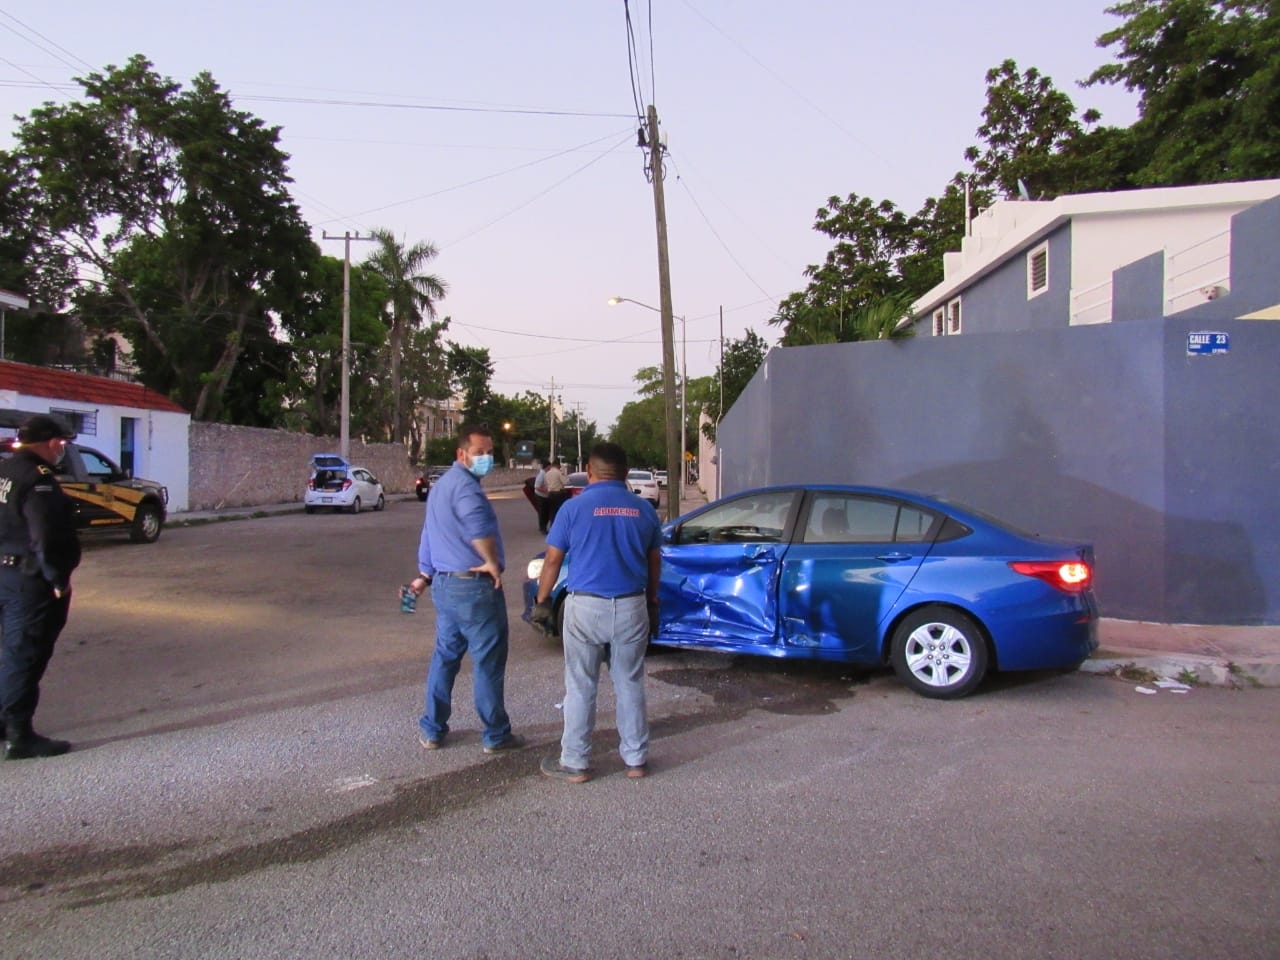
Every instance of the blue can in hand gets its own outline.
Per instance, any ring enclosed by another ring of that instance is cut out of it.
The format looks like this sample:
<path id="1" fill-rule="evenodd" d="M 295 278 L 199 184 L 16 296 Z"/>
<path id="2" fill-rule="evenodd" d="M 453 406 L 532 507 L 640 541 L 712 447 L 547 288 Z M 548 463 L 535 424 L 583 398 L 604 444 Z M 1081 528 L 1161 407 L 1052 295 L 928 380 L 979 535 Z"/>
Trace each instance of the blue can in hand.
<path id="1" fill-rule="evenodd" d="M 412 614 L 416 613 L 417 595 L 412 589 L 410 585 L 406 584 L 400 588 L 400 608 L 402 613 Z"/>

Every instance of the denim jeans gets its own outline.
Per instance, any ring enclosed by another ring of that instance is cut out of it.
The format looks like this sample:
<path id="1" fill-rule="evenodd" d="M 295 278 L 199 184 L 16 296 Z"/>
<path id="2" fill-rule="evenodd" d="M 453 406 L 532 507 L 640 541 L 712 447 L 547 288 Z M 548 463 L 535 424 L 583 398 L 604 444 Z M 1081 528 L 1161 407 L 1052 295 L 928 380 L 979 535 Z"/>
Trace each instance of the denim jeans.
<path id="1" fill-rule="evenodd" d="M 464 654 L 470 654 L 473 664 L 473 694 L 475 709 L 484 727 L 483 744 L 488 747 L 499 744 L 511 735 L 511 724 L 504 705 L 505 670 L 508 653 L 508 619 L 504 594 L 487 576 L 467 579 L 439 575 L 432 579 L 431 591 L 436 623 L 436 640 L 425 688 L 425 712 L 418 722 L 422 733 L 428 739 L 439 740 L 448 732 L 453 687 Z"/>
<path id="2" fill-rule="evenodd" d="M 643 595 L 615 600 L 571 594 L 565 601 L 563 632 L 565 667 L 564 727 L 560 763 L 567 768 L 588 769 L 591 751 L 591 736 L 595 726 L 599 671 L 609 647 L 610 675 L 614 687 L 620 756 L 627 765 L 638 766 L 647 762 L 649 733 L 644 685 L 644 661 L 649 632 L 646 601 Z"/>

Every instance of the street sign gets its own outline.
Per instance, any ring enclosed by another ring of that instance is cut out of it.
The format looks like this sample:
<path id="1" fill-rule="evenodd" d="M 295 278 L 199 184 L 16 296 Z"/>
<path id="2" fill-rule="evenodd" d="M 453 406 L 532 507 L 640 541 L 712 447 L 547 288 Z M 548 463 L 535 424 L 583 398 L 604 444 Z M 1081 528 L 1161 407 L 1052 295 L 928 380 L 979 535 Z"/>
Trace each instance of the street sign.
<path id="1" fill-rule="evenodd" d="M 1222 332 L 1192 332 L 1188 334 L 1187 351 L 1187 356 L 1224 354 L 1229 352 L 1229 334 Z"/>

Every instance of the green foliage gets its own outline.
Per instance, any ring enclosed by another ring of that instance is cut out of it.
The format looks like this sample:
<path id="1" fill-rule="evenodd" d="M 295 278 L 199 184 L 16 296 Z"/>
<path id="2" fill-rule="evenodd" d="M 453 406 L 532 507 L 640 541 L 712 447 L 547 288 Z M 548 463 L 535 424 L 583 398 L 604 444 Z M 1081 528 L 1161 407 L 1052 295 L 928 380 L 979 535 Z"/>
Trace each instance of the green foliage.
<path id="1" fill-rule="evenodd" d="M 448 344 L 447 366 L 456 391 L 463 395 L 463 423 L 488 421 L 492 397 L 491 382 L 494 371 L 488 348 L 467 347 L 453 342 Z"/>
<path id="2" fill-rule="evenodd" d="M 1128 187 L 1136 163 L 1129 131 L 1108 127 L 1095 127 L 1101 116 L 1092 110 L 1077 120 L 1075 104 L 1033 67 L 1019 74 L 1015 61 L 1009 59 L 987 73 L 987 103 L 983 111 L 983 122 L 977 132 L 982 145 L 968 147 L 964 156 L 973 166 L 972 182 L 976 192 L 975 201 L 982 207 L 997 197 L 1013 198 L 1025 195 L 1032 199 L 1052 199 L 1065 194 L 1123 189 Z"/>
<path id="3" fill-rule="evenodd" d="M 51 306 L 60 307 L 69 295 L 91 330 L 122 333 L 133 344 L 143 382 L 176 398 L 199 420 L 249 415 L 247 400 L 226 409 L 226 396 L 237 376 L 252 368 L 260 370 L 232 392 L 253 396 L 266 372 L 279 366 L 271 316 L 296 294 L 301 272 L 317 252 L 287 189 L 286 155 L 278 148 L 278 130 L 237 109 L 207 73 L 196 76 L 188 89 L 156 74 L 147 60 L 137 55 L 124 66 L 80 78 L 84 100 L 39 108 L 19 125 L 7 175 L 21 187 L 33 234 L 28 262 Z"/>
<path id="4" fill-rule="evenodd" d="M 1132 178 L 1135 185 L 1180 185 L 1280 177 L 1280 15 L 1273 0 L 1126 0 L 1108 8 L 1108 12 L 1126 19 L 1122 25 L 1100 37 L 1099 45 L 1116 48 L 1117 62 L 1098 68 L 1086 83 L 1120 84 L 1139 93 L 1140 120 L 1131 128 L 1135 154 L 1143 159 Z"/>
<path id="5" fill-rule="evenodd" d="M 366 267 L 383 278 L 387 294 L 386 322 L 389 332 L 389 365 L 391 394 L 389 436 L 398 442 L 404 442 L 407 432 L 403 427 L 405 408 L 402 385 L 401 362 L 409 332 L 420 327 L 424 318 L 434 320 L 437 314 L 435 303 L 445 297 L 447 284 L 437 275 L 422 272 L 428 263 L 437 256 L 437 248 L 428 242 L 422 242 L 406 247 L 389 230 L 375 229 L 371 234 L 379 246 L 366 262 Z"/>
<path id="6" fill-rule="evenodd" d="M 712 422 L 703 426 L 703 431 L 709 440 L 715 441 L 715 426 L 727 410 L 731 408 L 764 361 L 768 351 L 768 346 L 765 340 L 753 330 L 748 330 L 742 339 L 725 341 L 722 361 L 717 371 L 715 392 L 705 401 L 704 410 Z M 723 408 L 721 404 L 721 390 L 723 394 Z"/>

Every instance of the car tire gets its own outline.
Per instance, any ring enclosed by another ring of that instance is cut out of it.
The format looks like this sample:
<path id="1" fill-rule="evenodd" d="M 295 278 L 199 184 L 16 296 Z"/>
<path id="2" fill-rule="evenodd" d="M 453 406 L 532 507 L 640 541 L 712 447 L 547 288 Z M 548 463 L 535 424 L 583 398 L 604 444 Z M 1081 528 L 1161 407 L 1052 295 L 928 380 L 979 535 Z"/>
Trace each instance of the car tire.
<path id="1" fill-rule="evenodd" d="M 360 514 L 362 506 L 360 497 L 356 496 L 349 508 L 349 512 L 352 514 Z"/>
<path id="2" fill-rule="evenodd" d="M 163 525 L 163 521 L 158 506 L 152 503 L 142 503 L 137 507 L 130 536 L 132 541 L 142 543 L 153 543 L 159 538 Z"/>
<path id="3" fill-rule="evenodd" d="M 986 638 L 977 622 L 964 612 L 941 605 L 929 605 L 914 611 L 901 621 L 893 635 L 891 650 L 892 666 L 901 680 L 916 693 L 932 699 L 955 699 L 968 695 L 979 685 L 987 672 L 989 653 Z"/>
<path id="4" fill-rule="evenodd" d="M 376 511 L 381 511 L 385 509 L 386 504 L 385 497 L 381 494 L 379 494 L 377 502 L 373 509 Z"/>

